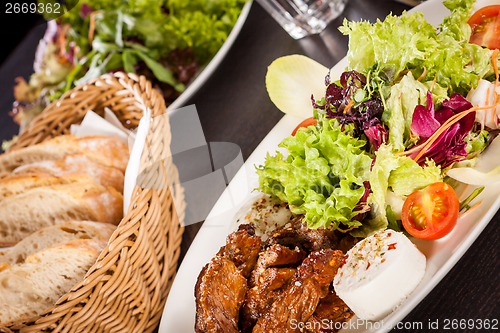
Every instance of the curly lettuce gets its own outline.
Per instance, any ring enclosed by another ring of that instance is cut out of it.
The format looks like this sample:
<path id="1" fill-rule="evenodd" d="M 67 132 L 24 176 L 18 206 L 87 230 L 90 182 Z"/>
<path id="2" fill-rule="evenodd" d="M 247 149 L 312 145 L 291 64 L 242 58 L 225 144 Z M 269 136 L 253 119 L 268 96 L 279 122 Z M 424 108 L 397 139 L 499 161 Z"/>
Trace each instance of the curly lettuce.
<path id="1" fill-rule="evenodd" d="M 325 227 L 345 230 L 362 226 L 355 218 L 359 211 L 358 205 L 365 191 L 364 182 L 368 180 L 372 158 L 363 148 L 366 144 L 365 140 L 358 139 L 352 136 L 352 125 L 347 125 L 342 128 L 336 119 L 324 119 L 319 126 L 311 126 L 299 129 L 295 136 L 291 136 L 283 140 L 279 146 L 286 150 L 286 155 L 278 151 L 274 156 L 268 154 L 264 164 L 257 168 L 261 191 L 275 196 L 284 202 L 288 203 L 292 212 L 296 214 L 304 214 L 308 226 L 312 228 Z"/>

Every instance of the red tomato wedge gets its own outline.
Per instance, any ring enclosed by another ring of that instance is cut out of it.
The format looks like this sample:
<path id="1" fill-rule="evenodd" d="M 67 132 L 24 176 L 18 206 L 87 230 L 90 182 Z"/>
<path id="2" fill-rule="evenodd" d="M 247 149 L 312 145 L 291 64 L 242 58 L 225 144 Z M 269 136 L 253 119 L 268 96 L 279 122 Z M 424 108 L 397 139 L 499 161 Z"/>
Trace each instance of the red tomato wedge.
<path id="1" fill-rule="evenodd" d="M 417 238 L 429 240 L 433 240 L 441 238 L 448 234 L 454 227 L 458 218 L 459 212 L 459 200 L 453 188 L 444 182 L 439 182 L 430 185 L 423 189 L 415 192 L 409 195 L 404 203 L 402 210 L 402 222 L 405 229 L 409 234 Z"/>
<path id="2" fill-rule="evenodd" d="M 500 5 L 489 5 L 491 6 L 486 6 L 480 9 L 469 18 L 468 22 L 472 29 L 472 33 L 470 38 L 470 42 L 491 49 L 500 49 Z"/>
<path id="3" fill-rule="evenodd" d="M 294 137 L 299 128 L 304 127 L 306 127 L 317 124 L 317 120 L 313 117 L 311 117 L 304 120 L 292 131 L 291 135 Z"/>

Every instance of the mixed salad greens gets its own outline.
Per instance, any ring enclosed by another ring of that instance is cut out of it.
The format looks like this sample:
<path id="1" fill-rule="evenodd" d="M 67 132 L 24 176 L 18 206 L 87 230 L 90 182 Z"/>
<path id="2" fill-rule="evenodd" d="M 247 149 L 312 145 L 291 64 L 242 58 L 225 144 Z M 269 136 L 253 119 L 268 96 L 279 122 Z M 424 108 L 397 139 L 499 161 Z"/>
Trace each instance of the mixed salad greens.
<path id="1" fill-rule="evenodd" d="M 145 75 L 161 89 L 168 104 L 178 96 L 203 66 L 207 64 L 223 44 L 240 14 L 246 0 L 144 0 L 124 1 L 102 0 L 81 0 L 75 5 L 75 1 L 69 1 L 72 5 L 64 15 L 54 20 L 49 20 L 47 32 L 38 50 L 34 73 L 28 82 L 19 79 L 15 88 L 16 103 L 14 108 L 15 120 L 24 126 L 48 104 L 75 86 L 105 73 L 122 70 Z"/>
<path id="2" fill-rule="evenodd" d="M 336 82 L 328 74 L 320 90 L 314 82 L 312 105 L 308 110 L 296 111 L 302 104 L 293 105 L 294 97 L 283 92 L 293 74 L 282 72 L 282 68 L 304 70 L 308 62 L 298 56 L 279 59 L 270 66 L 266 81 L 270 97 L 282 111 L 311 116 L 292 135 L 281 142 L 279 151 L 274 155 L 268 154 L 264 164 L 257 167 L 261 191 L 288 203 L 292 213 L 303 214 L 309 228 L 327 227 L 363 237 L 383 228 L 404 229 L 414 236 L 429 239 L 440 238 L 452 229 L 461 208 L 447 171 L 460 166 L 473 166 L 478 157 L 496 137 L 499 131 L 499 103 L 498 49 L 470 41 L 481 29 L 470 22 L 475 0 L 447 0 L 443 2 L 451 12 L 437 28 L 428 23 L 419 12 L 399 16 L 389 15 L 385 20 L 373 23 L 345 21 L 340 30 L 349 37 L 348 68 Z M 317 75 L 303 73 L 304 78 L 327 74 L 321 66 L 309 66 Z M 493 13 L 480 24 L 484 31 L 495 17 Z M 496 177 L 500 170 L 496 169 L 484 177 Z M 285 62 L 305 63 L 293 66 Z M 500 4 L 495 13 L 500 13 Z"/>

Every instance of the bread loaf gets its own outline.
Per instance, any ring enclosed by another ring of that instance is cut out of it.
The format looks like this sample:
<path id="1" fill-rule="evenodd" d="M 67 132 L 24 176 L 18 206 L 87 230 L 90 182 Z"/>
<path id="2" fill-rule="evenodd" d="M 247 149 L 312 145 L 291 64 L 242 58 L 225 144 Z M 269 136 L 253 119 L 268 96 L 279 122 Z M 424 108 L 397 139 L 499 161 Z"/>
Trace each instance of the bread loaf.
<path id="1" fill-rule="evenodd" d="M 119 169 L 101 164 L 93 160 L 83 153 L 78 153 L 80 154 L 68 155 L 61 159 L 53 160 L 47 160 L 34 162 L 22 165 L 13 170 L 13 174 L 45 174 L 59 177 L 63 176 L 88 175 L 96 182 L 104 186 L 109 186 L 114 187 L 118 192 L 123 192 L 124 178 L 124 173 Z"/>
<path id="2" fill-rule="evenodd" d="M 82 280 L 103 249 L 123 214 L 123 176 L 129 157 L 127 145 L 115 138 L 94 136 L 79 138 L 68 135 L 49 140 L 42 143 L 0 155 L 0 247 L 15 245 L 11 248 L 0 252 L 0 327 L 22 321 L 47 311 L 62 296 Z"/>
<path id="3" fill-rule="evenodd" d="M 119 170 L 124 171 L 128 162 L 129 154 L 127 145 L 116 138 L 105 136 L 95 136 L 77 137 L 68 135 L 59 136 L 35 145 L 16 150 L 0 155 L 0 172 L 9 172 L 24 164 L 47 160 L 60 160 L 69 155 L 80 154 L 85 154 L 91 159 L 101 164 L 119 169 Z"/>
<path id="4" fill-rule="evenodd" d="M 27 257 L 25 262 L 13 265 L 0 272 L 0 326 L 19 321 L 41 314 L 55 304 L 58 299 L 72 289 L 78 282 L 82 281 L 87 271 L 95 262 L 106 243 L 91 239 L 79 239 L 47 248 Z"/>
<path id="5" fill-rule="evenodd" d="M 88 221 L 68 221 L 61 224 L 47 227 L 37 231 L 22 240 L 13 247 L 0 252 L 0 272 L 2 263 L 4 267 L 24 262 L 28 256 L 40 251 L 58 244 L 65 243 L 72 240 L 83 239 L 94 239 L 100 242 L 107 242 L 116 228 L 113 224 Z"/>
<path id="6" fill-rule="evenodd" d="M 118 224 L 123 216 L 123 195 L 111 187 L 105 187 L 95 183 L 87 177 L 72 177 L 73 182 L 52 185 L 33 187 L 19 193 L 0 198 L 0 246 L 11 246 L 32 233 L 44 227 L 57 224 L 70 220 L 88 220 Z"/>

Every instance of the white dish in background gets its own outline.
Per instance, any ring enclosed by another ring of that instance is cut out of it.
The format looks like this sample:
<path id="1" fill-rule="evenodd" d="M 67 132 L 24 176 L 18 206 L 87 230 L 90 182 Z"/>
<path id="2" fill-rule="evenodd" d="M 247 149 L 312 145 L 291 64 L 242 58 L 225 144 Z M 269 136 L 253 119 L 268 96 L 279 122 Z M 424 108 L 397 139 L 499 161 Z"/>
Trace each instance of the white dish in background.
<path id="1" fill-rule="evenodd" d="M 259 183 L 253 166 L 262 164 L 267 152 L 274 152 L 279 142 L 291 133 L 300 120 L 286 114 L 264 139 L 241 168 L 216 204 L 191 245 L 178 271 L 165 306 L 158 333 L 168 333 L 179 332 L 186 333 L 194 331 L 195 313 L 194 290 L 197 278 L 203 266 L 207 264 L 225 242 L 240 207 L 254 195 L 252 191 Z M 483 202 L 478 208 L 461 217 L 453 231 L 445 237 L 436 241 L 420 241 L 412 239 L 427 258 L 427 268 L 423 280 L 403 304 L 379 323 L 356 329 L 342 329 L 342 333 L 351 332 L 362 333 L 387 332 L 406 316 L 443 278 L 463 255 L 496 213 L 500 206 L 500 188 L 489 187 L 484 190 L 476 200 Z M 432 25 L 440 23 L 443 16 L 448 13 L 440 0 L 430 0 L 416 7 L 411 11 L 421 11 Z M 338 77 L 348 62 L 344 59 L 332 68 L 331 78 Z M 479 0 L 476 7 L 479 7 L 500 1 Z"/>
<path id="2" fill-rule="evenodd" d="M 174 102 L 167 107 L 167 111 L 171 112 L 183 106 L 209 78 L 220 64 L 234 43 L 242 28 L 248 16 L 253 1 L 249 0 L 244 6 L 233 28 L 222 46 L 211 60 L 208 65 L 204 67 L 201 71 Z"/>

